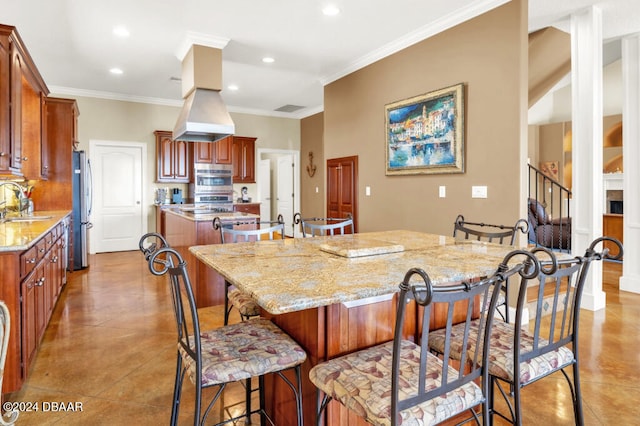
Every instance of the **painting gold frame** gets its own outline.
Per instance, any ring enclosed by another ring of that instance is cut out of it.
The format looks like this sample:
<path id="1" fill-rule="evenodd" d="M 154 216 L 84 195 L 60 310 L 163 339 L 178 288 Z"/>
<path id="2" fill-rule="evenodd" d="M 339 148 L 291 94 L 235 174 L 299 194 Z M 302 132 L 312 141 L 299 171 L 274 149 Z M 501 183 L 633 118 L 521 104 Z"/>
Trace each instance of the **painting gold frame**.
<path id="1" fill-rule="evenodd" d="M 386 141 L 385 147 L 386 155 L 386 175 L 464 173 L 464 84 L 462 83 L 385 105 Z"/>

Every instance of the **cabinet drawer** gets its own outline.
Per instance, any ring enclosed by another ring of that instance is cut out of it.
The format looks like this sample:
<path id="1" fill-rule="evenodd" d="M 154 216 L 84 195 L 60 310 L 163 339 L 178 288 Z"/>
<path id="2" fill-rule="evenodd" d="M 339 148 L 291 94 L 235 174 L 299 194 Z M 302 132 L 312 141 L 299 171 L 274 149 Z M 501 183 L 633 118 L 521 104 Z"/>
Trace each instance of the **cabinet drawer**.
<path id="1" fill-rule="evenodd" d="M 21 269 L 20 274 L 21 278 L 23 278 L 33 271 L 34 268 L 37 263 L 38 259 L 37 252 L 38 254 L 38 249 L 37 245 L 32 247 L 20 255 L 20 263 Z"/>
<path id="2" fill-rule="evenodd" d="M 247 213 L 259 215 L 260 213 L 260 205 L 258 204 L 235 204 L 234 207 L 234 211 L 237 212 Z"/>

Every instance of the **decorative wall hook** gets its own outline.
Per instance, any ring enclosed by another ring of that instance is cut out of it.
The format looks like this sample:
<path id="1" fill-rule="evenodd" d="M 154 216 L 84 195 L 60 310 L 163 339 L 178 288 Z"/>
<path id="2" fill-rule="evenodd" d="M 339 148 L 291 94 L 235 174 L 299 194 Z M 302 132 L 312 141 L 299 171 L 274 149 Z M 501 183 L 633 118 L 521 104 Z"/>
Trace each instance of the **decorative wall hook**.
<path id="1" fill-rule="evenodd" d="M 313 177 L 315 175 L 316 169 L 316 165 L 313 164 L 313 153 L 311 150 L 308 155 L 309 159 L 309 163 L 306 167 L 309 177 Z"/>

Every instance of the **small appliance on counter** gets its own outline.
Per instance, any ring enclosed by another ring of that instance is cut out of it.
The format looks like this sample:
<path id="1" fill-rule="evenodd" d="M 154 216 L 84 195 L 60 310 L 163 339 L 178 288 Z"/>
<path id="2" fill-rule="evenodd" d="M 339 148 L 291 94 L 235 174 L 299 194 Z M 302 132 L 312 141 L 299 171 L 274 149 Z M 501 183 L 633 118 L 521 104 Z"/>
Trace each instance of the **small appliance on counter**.
<path id="1" fill-rule="evenodd" d="M 237 201 L 239 202 L 246 203 L 250 203 L 251 201 L 251 197 L 249 197 L 248 192 L 248 188 L 245 186 L 244 185 L 241 189 L 241 198 Z"/>
<path id="2" fill-rule="evenodd" d="M 183 202 L 182 190 L 178 188 L 173 188 L 172 191 L 172 203 L 175 204 L 183 204 L 184 200 Z"/>
<path id="3" fill-rule="evenodd" d="M 162 205 L 167 203 L 167 189 L 165 188 L 157 188 L 156 191 L 156 196 L 154 202 L 155 205 Z"/>

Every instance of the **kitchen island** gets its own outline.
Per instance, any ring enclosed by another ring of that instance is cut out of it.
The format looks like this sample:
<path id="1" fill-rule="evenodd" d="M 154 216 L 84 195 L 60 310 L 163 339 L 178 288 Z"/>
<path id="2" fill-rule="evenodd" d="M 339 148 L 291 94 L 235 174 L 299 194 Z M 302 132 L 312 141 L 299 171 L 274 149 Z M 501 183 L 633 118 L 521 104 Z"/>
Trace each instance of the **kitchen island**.
<path id="1" fill-rule="evenodd" d="M 190 252 L 241 290 L 251 295 L 263 309 L 263 316 L 271 319 L 298 342 L 307 352 L 308 358 L 303 367 L 303 402 L 305 424 L 315 424 L 316 410 L 316 389 L 308 379 L 309 368 L 322 361 L 393 339 L 398 287 L 408 269 L 418 266 L 426 271 L 435 285 L 471 279 L 490 274 L 513 247 L 472 241 L 457 241 L 451 237 L 408 231 L 385 231 L 326 237 L 302 238 L 236 244 L 224 246 L 209 245 L 191 247 Z M 269 381 L 267 408 L 277 424 L 294 424 L 291 416 L 295 411 L 289 390 L 278 380 Z M 330 404 L 326 416 L 328 425 L 359 425 L 365 423 L 338 404 Z M 418 332 L 416 307 L 412 304 L 409 308 L 405 331 L 408 338 L 414 338 Z"/>
<path id="2" fill-rule="evenodd" d="M 209 209 L 197 207 L 193 205 L 186 205 L 176 204 L 164 209 L 162 214 L 164 235 L 169 245 L 177 250 L 187 262 L 187 267 L 192 283 L 197 306 L 204 307 L 224 304 L 225 281 L 219 274 L 196 259 L 188 248 L 195 245 L 212 244 L 221 244 L 220 230 L 213 230 L 212 222 L 215 217 L 220 217 L 223 226 L 232 226 L 239 229 L 256 229 L 259 216 L 245 213 L 227 212 L 215 212 Z"/>

